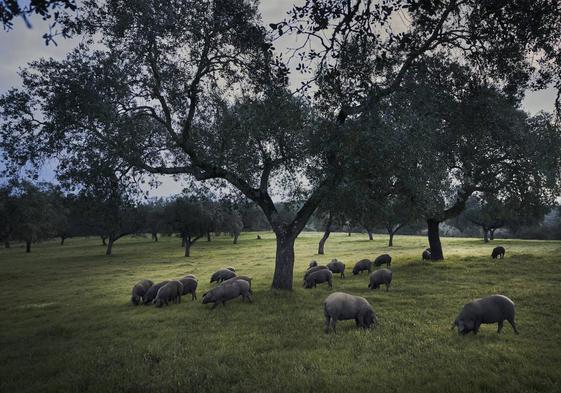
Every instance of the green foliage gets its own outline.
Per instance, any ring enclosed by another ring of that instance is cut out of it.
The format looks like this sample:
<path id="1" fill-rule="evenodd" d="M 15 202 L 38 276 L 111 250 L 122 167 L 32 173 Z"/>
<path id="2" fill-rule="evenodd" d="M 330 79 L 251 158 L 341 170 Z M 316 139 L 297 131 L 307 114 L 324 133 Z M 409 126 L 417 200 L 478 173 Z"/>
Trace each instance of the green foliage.
<path id="1" fill-rule="evenodd" d="M 296 242 L 296 284 L 293 292 L 270 290 L 275 248 L 274 233 L 259 232 L 263 240 L 255 240 L 256 233 L 243 234 L 240 245 L 232 245 L 230 239 L 222 237 L 198 245 L 197 255 L 186 261 L 177 251 L 177 239 L 163 237 L 158 243 L 140 238 L 123 238 L 110 263 L 101 254 L 98 239 L 70 239 L 62 249 L 56 242 L 41 243 L 30 257 L 18 249 L 0 250 L 0 276 L 4 292 L 10 299 L 1 303 L 0 391 L 29 392 L 115 392 L 119 391 L 276 392 L 342 391 L 443 392 L 555 392 L 561 385 L 558 312 L 561 308 L 560 242 L 503 240 L 507 258 L 497 263 L 490 259 L 491 247 L 476 239 L 442 239 L 449 253 L 445 263 L 421 262 L 421 252 L 427 246 L 425 237 L 400 236 L 396 246 L 389 251 L 387 237 L 379 236 L 372 242 L 362 235 L 335 234 L 325 256 L 314 256 L 320 233 L 303 233 Z M 357 330 L 353 321 L 338 323 L 338 334 L 324 335 L 322 301 L 331 291 L 323 284 L 312 290 L 303 289 L 299 283 L 311 258 L 323 264 L 337 257 L 349 267 L 358 260 L 390 251 L 395 279 L 389 292 L 368 290 L 366 276 L 335 278 L 333 291 L 343 291 L 366 297 L 378 314 L 379 326 L 367 332 Z M 492 293 L 503 293 L 515 301 L 520 335 L 514 335 L 508 324 L 501 335 L 496 335 L 496 325 L 483 325 L 480 334 L 461 337 L 449 327 L 464 303 Z M 129 305 L 132 284 L 145 277 L 155 281 L 181 277 L 191 272 L 199 276 L 199 302 L 184 298 L 181 304 L 162 308 Z M 232 265 L 241 274 L 253 277 L 254 304 L 234 300 L 212 311 L 200 304 L 200 295 L 211 286 L 207 280 L 217 268 Z"/>

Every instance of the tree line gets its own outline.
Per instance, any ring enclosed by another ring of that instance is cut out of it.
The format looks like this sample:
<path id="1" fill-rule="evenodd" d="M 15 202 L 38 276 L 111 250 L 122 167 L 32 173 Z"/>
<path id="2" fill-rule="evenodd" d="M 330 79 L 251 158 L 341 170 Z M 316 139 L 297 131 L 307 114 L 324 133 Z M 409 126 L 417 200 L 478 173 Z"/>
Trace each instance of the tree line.
<path id="1" fill-rule="evenodd" d="M 232 235 L 233 244 L 237 244 L 242 229 L 257 230 L 267 229 L 267 224 L 259 210 L 246 203 L 235 204 L 229 201 L 219 201 L 210 196 L 192 195 L 185 193 L 167 198 L 140 202 L 139 200 L 107 198 L 101 195 L 89 195 L 83 192 L 74 194 L 64 193 L 61 187 L 48 183 L 33 183 L 26 181 L 8 183 L 0 188 L 0 239 L 6 248 L 10 248 L 10 243 L 16 241 L 26 243 L 26 252 L 31 252 L 32 243 L 54 238 L 60 238 L 60 246 L 64 245 L 66 239 L 75 237 L 94 236 L 99 237 L 106 248 L 106 255 L 111 255 L 114 243 L 125 236 L 150 234 L 153 241 L 158 242 L 158 234 L 179 236 L 185 256 L 189 256 L 192 245 L 201 238 L 211 242 L 211 237 L 220 234 Z"/>

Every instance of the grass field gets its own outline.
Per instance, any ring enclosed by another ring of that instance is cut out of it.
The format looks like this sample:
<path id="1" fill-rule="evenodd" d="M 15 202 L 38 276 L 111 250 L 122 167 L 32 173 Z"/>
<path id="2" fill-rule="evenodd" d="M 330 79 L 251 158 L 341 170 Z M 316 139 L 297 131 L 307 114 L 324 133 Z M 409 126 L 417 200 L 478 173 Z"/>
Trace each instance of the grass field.
<path id="1" fill-rule="evenodd" d="M 262 233 L 263 240 L 255 240 L 256 233 L 244 233 L 235 247 L 229 237 L 218 237 L 210 243 L 201 240 L 192 249 L 192 257 L 184 258 L 177 238 L 163 238 L 157 243 L 139 237 L 120 240 L 115 244 L 113 257 L 105 257 L 99 239 L 69 239 L 62 248 L 56 241 L 39 244 L 27 255 L 21 247 L 0 250 L 0 278 L 4 300 L 0 305 L 0 391 L 5 392 L 260 392 L 561 392 L 561 242 L 500 240 L 507 250 L 505 260 L 494 261 L 489 258 L 493 244 L 484 245 L 480 239 L 443 238 L 446 261 L 422 263 L 419 256 L 426 245 L 426 238 L 401 236 L 395 238 L 396 246 L 389 250 L 386 236 L 370 241 L 363 235 L 334 234 L 326 244 L 326 256 L 315 256 L 320 233 L 303 233 L 296 244 L 295 291 L 271 291 L 275 242 L 272 233 Z M 308 291 L 301 287 L 302 274 L 311 258 L 326 264 L 334 256 L 347 264 L 347 279 L 334 278 L 334 289 L 366 297 L 378 314 L 379 326 L 366 332 L 356 329 L 353 321 L 338 323 L 338 334 L 323 335 L 323 299 L 331 292 L 324 284 Z M 516 303 L 520 335 L 515 335 L 507 323 L 501 335 L 496 334 L 496 325 L 483 325 L 479 335 L 460 336 L 449 327 L 464 303 L 493 293 L 503 293 Z M 199 302 L 185 297 L 181 304 L 162 308 L 130 305 L 130 289 L 142 277 L 156 281 L 179 277 L 192 272 L 199 277 Z M 253 276 L 254 304 L 234 300 L 213 310 L 199 303 L 213 270 L 232 264 L 240 274 Z M 367 290 L 367 275 L 353 277 L 350 271 L 355 261 L 389 251 L 393 258 L 394 281 L 389 292 Z"/>

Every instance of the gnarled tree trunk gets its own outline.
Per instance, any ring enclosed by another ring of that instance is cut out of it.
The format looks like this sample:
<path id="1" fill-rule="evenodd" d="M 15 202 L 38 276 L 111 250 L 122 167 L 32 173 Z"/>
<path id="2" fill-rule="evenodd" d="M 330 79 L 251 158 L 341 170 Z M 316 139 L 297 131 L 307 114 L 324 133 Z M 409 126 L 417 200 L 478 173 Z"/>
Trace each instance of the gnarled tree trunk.
<path id="1" fill-rule="evenodd" d="M 323 256 L 324 252 L 324 247 L 325 243 L 329 237 L 331 232 L 332 221 L 332 217 L 330 213 L 328 219 L 323 236 L 320 240 L 318 246 L 318 254 Z"/>
<path id="2" fill-rule="evenodd" d="M 440 238 L 439 231 L 439 221 L 432 219 L 427 219 L 428 231 L 428 237 L 429 243 L 431 250 L 431 260 L 440 260 L 444 259 Z"/>
<path id="3" fill-rule="evenodd" d="M 293 281 L 294 251 L 294 244 L 296 239 L 295 235 L 278 232 L 276 234 L 276 249 L 275 268 L 272 286 L 277 289 L 292 289 Z"/>

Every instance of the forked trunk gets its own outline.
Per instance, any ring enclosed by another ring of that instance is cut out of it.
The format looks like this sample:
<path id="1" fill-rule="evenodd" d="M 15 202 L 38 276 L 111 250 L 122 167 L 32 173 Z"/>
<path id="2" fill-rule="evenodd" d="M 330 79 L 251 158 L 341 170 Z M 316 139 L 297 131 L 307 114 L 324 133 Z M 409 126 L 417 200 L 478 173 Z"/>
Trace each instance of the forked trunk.
<path id="1" fill-rule="evenodd" d="M 291 290 L 293 285 L 294 248 L 296 236 L 278 233 L 276 233 L 276 250 L 275 269 L 273 279 L 272 287 L 276 289 L 286 289 Z"/>
<path id="2" fill-rule="evenodd" d="M 442 247 L 439 234 L 439 221 L 432 219 L 427 219 L 428 231 L 428 237 L 429 243 L 431 250 L 431 260 L 440 260 L 444 259 L 443 254 Z"/>

